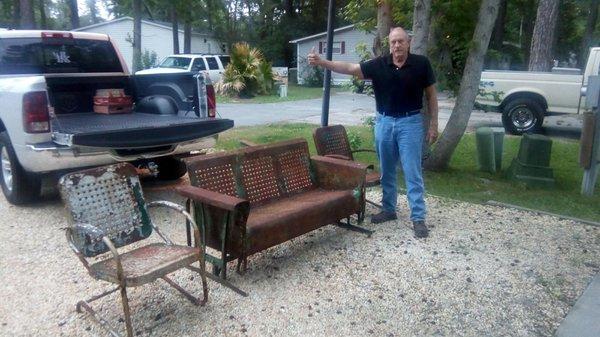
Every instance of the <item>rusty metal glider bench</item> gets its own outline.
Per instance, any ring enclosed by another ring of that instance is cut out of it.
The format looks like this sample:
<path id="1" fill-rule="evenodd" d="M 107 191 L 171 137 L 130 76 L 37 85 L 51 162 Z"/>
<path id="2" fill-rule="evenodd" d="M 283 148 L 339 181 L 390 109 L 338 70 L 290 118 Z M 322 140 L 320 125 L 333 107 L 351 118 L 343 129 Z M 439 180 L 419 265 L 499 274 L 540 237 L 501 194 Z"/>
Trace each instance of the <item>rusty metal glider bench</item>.
<path id="1" fill-rule="evenodd" d="M 120 336 L 91 308 L 90 303 L 114 292 L 120 290 L 128 337 L 133 336 L 130 311 L 126 288 L 140 286 L 160 278 L 179 291 L 195 305 L 203 305 L 207 300 L 208 294 L 205 269 L 203 241 L 200 237 L 201 227 L 194 226 L 195 246 L 175 245 L 156 227 L 149 217 L 148 208 L 162 206 L 170 208 L 183 214 L 189 222 L 194 223 L 193 217 L 181 206 L 167 201 L 156 201 L 145 204 L 139 179 L 133 166 L 125 163 L 72 173 L 62 177 L 58 185 L 72 224 L 67 228 L 68 243 L 93 278 L 110 282 L 119 285 L 114 289 L 77 303 L 77 311 L 84 309 L 113 336 Z M 194 270 L 201 275 L 203 291 L 203 299 L 194 297 L 165 275 L 184 267 Z M 124 252 L 120 252 L 116 249 L 150 237 L 153 230 L 163 239 L 164 243 L 153 243 Z M 86 258 L 95 257 L 108 251 L 110 255 L 91 265 Z M 199 261 L 199 268 L 190 265 Z"/>
<path id="2" fill-rule="evenodd" d="M 342 125 L 334 125 L 316 128 L 313 132 L 313 138 L 317 152 L 319 155 L 328 157 L 337 158 L 345 160 L 354 161 L 354 153 L 363 152 L 377 152 L 371 149 L 360 149 L 352 150 L 349 141 L 345 127 Z M 367 172 L 365 182 L 365 187 L 372 187 L 380 185 L 380 173 L 375 171 L 374 170 L 374 166 L 371 164 L 367 166 Z M 382 205 L 366 199 L 367 202 L 381 209 Z"/>
<path id="3" fill-rule="evenodd" d="M 244 272 L 247 267 L 247 257 L 261 251 L 328 224 L 338 224 L 343 218 L 348 220 L 347 228 L 367 231 L 359 227 L 348 224 L 352 215 L 357 214 L 358 223 L 362 223 L 364 216 L 364 184 L 366 167 L 361 164 L 319 156 L 310 157 L 307 141 L 299 139 L 270 144 L 251 146 L 235 151 L 188 158 L 187 163 L 191 186 L 177 187 L 179 193 L 191 199 L 196 222 L 206 228 L 207 245 L 220 252 L 220 257 L 207 254 L 206 260 L 213 263 L 213 272 L 225 279 L 227 262 L 237 259 L 238 273 L 242 262 Z"/>

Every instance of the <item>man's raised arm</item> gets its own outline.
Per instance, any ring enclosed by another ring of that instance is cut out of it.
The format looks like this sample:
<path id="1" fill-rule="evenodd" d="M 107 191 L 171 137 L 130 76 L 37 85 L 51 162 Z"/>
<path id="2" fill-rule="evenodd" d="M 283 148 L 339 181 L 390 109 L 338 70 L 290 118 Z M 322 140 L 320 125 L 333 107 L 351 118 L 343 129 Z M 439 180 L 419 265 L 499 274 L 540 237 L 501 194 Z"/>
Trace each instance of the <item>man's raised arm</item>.
<path id="1" fill-rule="evenodd" d="M 340 61 L 331 61 L 320 58 L 318 54 L 315 53 L 315 47 L 313 47 L 307 57 L 309 65 L 317 66 L 321 66 L 334 72 L 338 73 L 351 75 L 355 76 L 360 79 L 364 79 L 362 71 L 359 64 Z"/>

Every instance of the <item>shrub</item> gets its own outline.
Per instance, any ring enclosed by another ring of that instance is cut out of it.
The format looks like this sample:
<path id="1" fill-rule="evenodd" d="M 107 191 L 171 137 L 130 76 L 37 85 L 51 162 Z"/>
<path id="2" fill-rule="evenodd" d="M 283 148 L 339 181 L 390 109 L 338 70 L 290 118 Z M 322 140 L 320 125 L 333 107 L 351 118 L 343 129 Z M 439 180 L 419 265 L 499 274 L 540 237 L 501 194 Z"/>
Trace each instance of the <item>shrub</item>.
<path id="1" fill-rule="evenodd" d="M 324 73 L 323 68 L 314 66 L 308 65 L 307 58 L 301 57 L 299 61 L 299 69 L 302 69 L 300 73 L 300 77 L 303 81 L 303 86 L 314 87 L 323 87 Z"/>
<path id="2" fill-rule="evenodd" d="M 217 91 L 221 94 L 246 98 L 254 97 L 259 94 L 270 94 L 273 88 L 274 79 L 270 63 L 265 60 L 262 54 L 258 49 L 250 47 L 247 43 L 238 43 L 233 46 L 230 56 L 230 62 L 225 69 L 223 76 L 220 82 L 216 84 Z"/>
<path id="3" fill-rule="evenodd" d="M 146 49 L 144 49 L 144 51 L 141 57 L 141 65 L 142 69 L 146 69 L 155 67 L 156 66 L 158 62 L 157 57 L 157 53 L 154 51 L 150 51 Z"/>

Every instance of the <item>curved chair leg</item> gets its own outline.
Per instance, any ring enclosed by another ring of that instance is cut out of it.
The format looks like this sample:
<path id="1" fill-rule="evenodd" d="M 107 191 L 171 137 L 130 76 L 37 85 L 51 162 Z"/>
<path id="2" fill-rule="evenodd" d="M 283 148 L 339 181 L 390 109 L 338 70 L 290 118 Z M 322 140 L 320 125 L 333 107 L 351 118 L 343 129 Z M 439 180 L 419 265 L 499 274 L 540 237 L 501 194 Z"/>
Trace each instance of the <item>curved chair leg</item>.
<path id="1" fill-rule="evenodd" d="M 126 288 L 125 286 L 120 286 L 120 290 L 123 308 L 125 317 L 125 321 L 127 330 L 127 333 L 128 337 L 133 337 L 133 330 L 131 320 L 129 304 L 127 295 Z"/>

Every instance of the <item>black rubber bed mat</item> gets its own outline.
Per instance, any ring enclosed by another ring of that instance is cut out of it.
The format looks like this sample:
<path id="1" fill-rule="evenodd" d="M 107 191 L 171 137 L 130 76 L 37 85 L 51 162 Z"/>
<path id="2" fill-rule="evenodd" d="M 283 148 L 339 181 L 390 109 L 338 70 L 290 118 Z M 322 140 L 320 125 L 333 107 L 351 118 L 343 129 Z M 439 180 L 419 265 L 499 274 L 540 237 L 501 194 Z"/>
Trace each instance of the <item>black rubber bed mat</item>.
<path id="1" fill-rule="evenodd" d="M 75 145 L 112 148 L 131 148 L 155 146 L 179 143 L 209 136 L 226 130 L 233 127 L 233 121 L 228 119 L 185 117 L 170 115 L 160 115 L 135 112 L 137 113 L 107 115 L 95 113 L 83 113 L 63 115 L 58 115 L 52 123 L 53 133 L 60 135 L 54 141 L 60 144 L 60 139 L 70 139 L 70 143 L 61 145 Z"/>

